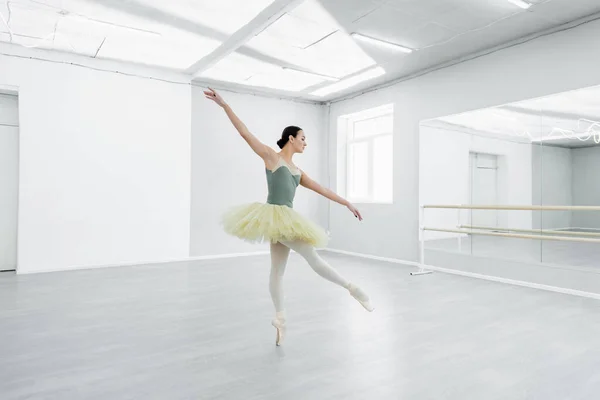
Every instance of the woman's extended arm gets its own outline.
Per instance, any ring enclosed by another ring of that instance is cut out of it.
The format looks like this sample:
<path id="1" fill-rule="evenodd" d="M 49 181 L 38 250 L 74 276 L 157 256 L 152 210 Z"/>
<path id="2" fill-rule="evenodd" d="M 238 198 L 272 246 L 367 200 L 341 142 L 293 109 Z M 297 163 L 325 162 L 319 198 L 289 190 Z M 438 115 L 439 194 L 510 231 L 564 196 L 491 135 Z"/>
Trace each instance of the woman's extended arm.
<path id="1" fill-rule="evenodd" d="M 331 190 L 322 186 L 312 179 L 302 171 L 300 184 L 305 187 L 331 200 L 347 207 L 354 215 L 357 218 L 361 221 L 363 219 L 359 211 L 348 201 L 335 193 Z"/>
<path id="2" fill-rule="evenodd" d="M 264 144 L 250 132 L 246 126 L 233 111 L 231 108 L 215 90 L 209 88 L 209 91 L 204 91 L 205 97 L 213 101 L 221 107 L 223 108 L 235 128 L 256 154 L 266 161 L 268 159 L 273 157 L 274 150 L 268 146 Z"/>

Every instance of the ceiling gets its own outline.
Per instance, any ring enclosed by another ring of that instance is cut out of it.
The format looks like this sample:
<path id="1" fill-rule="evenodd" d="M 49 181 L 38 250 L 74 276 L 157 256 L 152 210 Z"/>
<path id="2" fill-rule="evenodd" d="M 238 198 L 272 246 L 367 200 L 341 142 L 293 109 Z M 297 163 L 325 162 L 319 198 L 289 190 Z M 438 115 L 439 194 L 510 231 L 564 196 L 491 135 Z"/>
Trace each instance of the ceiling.
<path id="1" fill-rule="evenodd" d="M 570 148 L 592 147 L 600 145 L 600 86 L 596 86 L 502 106 L 489 108 L 441 118 L 425 122 L 427 125 L 480 133 L 484 135 L 499 137 L 507 137 L 527 143 L 533 143 Z"/>
<path id="2" fill-rule="evenodd" d="M 528 0 L 533 6 L 525 10 L 506 0 L 201 0 L 0 0 L 0 40 L 20 45 L 75 53 L 87 56 L 155 66 L 188 73 L 198 82 L 318 101 L 325 101 L 421 71 L 506 42 L 600 12 L 600 0 Z M 361 40 L 350 33 L 357 33 L 413 49 L 412 54 Z"/>

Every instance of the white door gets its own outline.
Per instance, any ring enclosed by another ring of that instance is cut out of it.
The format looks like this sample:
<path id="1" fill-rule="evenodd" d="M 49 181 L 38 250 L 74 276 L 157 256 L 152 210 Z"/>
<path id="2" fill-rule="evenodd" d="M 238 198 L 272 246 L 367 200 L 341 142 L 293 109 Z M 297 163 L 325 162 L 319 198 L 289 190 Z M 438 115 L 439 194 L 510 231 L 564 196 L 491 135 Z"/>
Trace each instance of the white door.
<path id="1" fill-rule="evenodd" d="M 493 155 L 476 153 L 471 153 L 471 204 L 476 205 L 498 205 L 498 163 L 497 156 Z M 491 227 L 498 227 L 498 210 L 472 210 L 472 225 L 476 226 Z"/>
<path id="2" fill-rule="evenodd" d="M 17 264 L 17 227 L 18 205 L 18 163 L 19 141 L 17 97 L 0 94 L 0 271 L 16 270 Z"/>

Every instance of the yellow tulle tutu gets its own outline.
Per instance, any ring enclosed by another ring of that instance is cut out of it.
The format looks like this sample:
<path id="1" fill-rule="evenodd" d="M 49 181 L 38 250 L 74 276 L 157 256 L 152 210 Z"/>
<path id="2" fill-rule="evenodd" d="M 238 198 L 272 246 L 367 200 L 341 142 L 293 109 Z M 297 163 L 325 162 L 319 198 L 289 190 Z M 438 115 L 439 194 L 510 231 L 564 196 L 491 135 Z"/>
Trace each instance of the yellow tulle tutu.
<path id="1" fill-rule="evenodd" d="M 271 242 L 300 240 L 311 244 L 316 247 L 322 247 L 326 245 L 329 238 L 324 229 L 307 219 L 291 208 L 286 206 L 254 202 L 233 208 L 223 216 L 222 223 L 225 231 L 229 234 L 251 242 L 262 242 L 267 241 Z"/>

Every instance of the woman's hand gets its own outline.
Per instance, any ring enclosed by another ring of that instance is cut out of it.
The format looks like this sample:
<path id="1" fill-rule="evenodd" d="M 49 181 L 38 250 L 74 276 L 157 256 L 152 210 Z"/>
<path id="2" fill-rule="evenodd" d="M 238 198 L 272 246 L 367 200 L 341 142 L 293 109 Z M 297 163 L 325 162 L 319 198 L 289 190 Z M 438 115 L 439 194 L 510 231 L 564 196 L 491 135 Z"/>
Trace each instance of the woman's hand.
<path id="1" fill-rule="evenodd" d="M 361 220 L 363 219 L 359 211 L 353 205 L 349 203 L 347 206 L 348 209 L 353 213 L 355 217 L 359 219 L 359 221 L 363 221 Z"/>
<path id="2" fill-rule="evenodd" d="M 226 104 L 223 98 L 214 90 L 210 88 L 207 88 L 210 90 L 205 90 L 204 93 L 206 98 L 211 100 L 213 101 L 221 107 L 224 107 Z"/>

